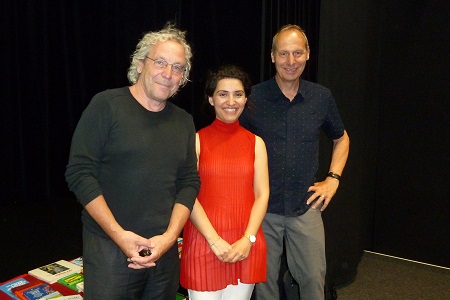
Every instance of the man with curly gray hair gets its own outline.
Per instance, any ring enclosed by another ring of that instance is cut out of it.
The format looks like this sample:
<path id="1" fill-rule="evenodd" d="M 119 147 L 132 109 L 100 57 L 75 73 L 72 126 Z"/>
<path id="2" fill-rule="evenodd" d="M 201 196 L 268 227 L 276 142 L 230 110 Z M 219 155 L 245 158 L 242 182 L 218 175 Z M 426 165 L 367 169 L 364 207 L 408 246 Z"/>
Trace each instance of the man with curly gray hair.
<path id="1" fill-rule="evenodd" d="M 170 40 L 171 41 L 177 41 L 184 47 L 186 63 L 184 67 L 184 71 L 180 85 L 183 86 L 187 83 L 191 67 L 191 62 L 192 54 L 190 46 L 187 43 L 185 37 L 185 33 L 175 28 L 172 24 L 168 23 L 165 28 L 158 32 L 150 32 L 144 35 L 138 44 L 131 58 L 131 64 L 128 70 L 128 79 L 131 84 L 135 84 L 137 81 L 139 76 L 138 67 L 141 61 L 146 58 L 148 52 L 157 42 L 161 41 L 161 42 Z"/>
<path id="2" fill-rule="evenodd" d="M 131 86 L 107 90 L 96 94 L 83 113 L 73 136 L 69 160 L 65 174 L 69 187 L 76 195 L 84 209 L 82 213 L 83 229 L 84 299 L 175 299 L 179 284 L 179 259 L 176 241 L 190 214 L 200 186 L 195 148 L 195 129 L 192 116 L 167 100 L 177 92 L 180 87 L 187 83 L 191 64 L 192 52 L 185 38 L 185 33 L 169 23 L 162 30 L 145 34 L 138 44 L 132 56 L 128 76 Z"/>

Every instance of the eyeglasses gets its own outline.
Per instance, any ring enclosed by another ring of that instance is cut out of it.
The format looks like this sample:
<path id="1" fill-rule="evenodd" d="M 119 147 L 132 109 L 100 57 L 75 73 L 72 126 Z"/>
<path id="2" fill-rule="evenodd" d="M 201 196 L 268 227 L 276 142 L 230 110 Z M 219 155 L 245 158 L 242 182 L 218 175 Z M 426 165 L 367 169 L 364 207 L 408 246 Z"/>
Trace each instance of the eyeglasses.
<path id="1" fill-rule="evenodd" d="M 151 60 L 152 60 L 155 66 L 160 69 L 166 69 L 169 64 L 171 67 L 171 69 L 174 73 L 179 75 L 184 73 L 186 67 L 180 64 L 170 64 L 162 58 L 154 59 L 151 58 L 147 56 L 145 57 Z"/>

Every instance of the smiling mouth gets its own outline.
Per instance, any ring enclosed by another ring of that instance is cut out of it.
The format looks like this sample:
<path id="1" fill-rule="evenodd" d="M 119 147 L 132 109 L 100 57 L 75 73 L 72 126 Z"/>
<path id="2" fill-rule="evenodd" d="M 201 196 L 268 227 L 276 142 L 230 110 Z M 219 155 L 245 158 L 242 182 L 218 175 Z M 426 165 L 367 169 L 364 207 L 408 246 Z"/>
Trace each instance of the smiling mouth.
<path id="1" fill-rule="evenodd" d="M 237 110 L 237 108 L 224 108 L 225 111 L 230 112 L 236 112 Z"/>
<path id="2" fill-rule="evenodd" d="M 159 85 L 166 88 L 170 88 L 170 85 L 162 83 L 158 83 Z"/>

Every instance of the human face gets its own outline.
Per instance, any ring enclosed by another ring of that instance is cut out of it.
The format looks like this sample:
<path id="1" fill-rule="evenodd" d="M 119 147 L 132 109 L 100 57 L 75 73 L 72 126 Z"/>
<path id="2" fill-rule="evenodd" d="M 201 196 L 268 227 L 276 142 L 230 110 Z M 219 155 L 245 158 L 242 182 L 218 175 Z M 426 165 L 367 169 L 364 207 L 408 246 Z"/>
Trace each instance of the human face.
<path id="1" fill-rule="evenodd" d="M 309 58 L 309 49 L 306 45 L 306 38 L 302 33 L 296 30 L 286 30 L 288 31 L 281 32 L 276 40 L 276 48 L 275 52 L 271 54 L 272 61 L 275 65 L 278 79 L 286 83 L 293 83 L 298 81 L 306 66 L 306 62 Z"/>
<path id="2" fill-rule="evenodd" d="M 247 99 L 242 82 L 238 79 L 230 78 L 225 78 L 218 81 L 217 86 L 214 92 L 212 97 L 207 97 L 211 105 L 214 106 L 216 118 L 226 123 L 231 123 L 235 122 L 239 118 L 245 106 Z"/>
<path id="3" fill-rule="evenodd" d="M 186 63 L 184 47 L 180 43 L 173 41 L 165 41 L 163 42 L 157 42 L 148 53 L 147 56 L 153 59 L 163 59 L 169 64 L 164 68 L 158 68 L 151 59 L 145 58 L 138 67 L 138 71 L 140 75 L 138 79 L 137 85 L 141 87 L 150 102 L 157 102 L 161 103 L 166 101 L 170 97 L 175 94 L 179 87 L 183 74 L 178 74 L 172 71 L 172 64 L 179 64 L 184 66 Z"/>

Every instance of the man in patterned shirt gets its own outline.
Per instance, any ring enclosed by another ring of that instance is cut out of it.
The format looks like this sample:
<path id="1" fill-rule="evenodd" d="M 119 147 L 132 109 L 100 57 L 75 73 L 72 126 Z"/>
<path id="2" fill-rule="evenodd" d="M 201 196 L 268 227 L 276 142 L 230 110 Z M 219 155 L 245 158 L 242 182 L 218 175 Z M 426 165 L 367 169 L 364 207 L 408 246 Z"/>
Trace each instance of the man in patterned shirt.
<path id="1" fill-rule="evenodd" d="M 347 160 L 349 149 L 349 139 L 342 122 L 334 99 L 329 89 L 317 84 L 301 79 L 301 75 L 309 58 L 310 51 L 306 35 L 300 27 L 295 25 L 285 25 L 273 38 L 271 57 L 276 69 L 276 76 L 253 87 L 251 98 L 253 106 L 241 115 L 240 122 L 247 129 L 263 138 L 267 146 L 270 180 L 270 196 L 268 210 L 263 223 L 263 229 L 267 245 L 267 282 L 256 285 L 256 296 L 257 300 L 272 299 L 279 294 L 277 281 L 279 276 L 281 257 L 285 243 L 288 266 L 293 278 L 299 283 L 301 299 L 323 299 L 326 269 L 324 228 L 321 213 L 329 204 L 339 185 L 339 180 Z M 316 175 L 319 164 L 318 160 L 320 135 L 322 129 L 333 142 L 332 157 L 328 174 L 323 181 L 316 181 Z"/>

